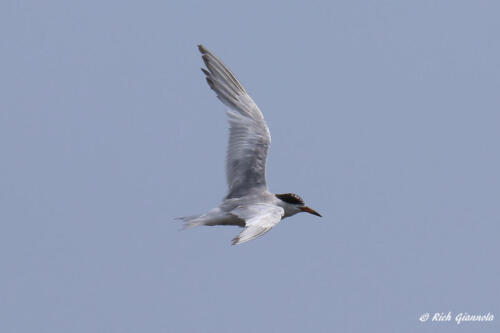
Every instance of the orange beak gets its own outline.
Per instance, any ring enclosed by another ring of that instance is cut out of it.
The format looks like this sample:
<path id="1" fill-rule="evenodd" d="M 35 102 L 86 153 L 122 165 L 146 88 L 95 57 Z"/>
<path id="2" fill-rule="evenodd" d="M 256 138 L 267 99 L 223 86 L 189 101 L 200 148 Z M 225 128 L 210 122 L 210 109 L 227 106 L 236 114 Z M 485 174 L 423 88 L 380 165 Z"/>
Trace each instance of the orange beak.
<path id="1" fill-rule="evenodd" d="M 304 213 L 305 212 L 321 217 L 322 217 L 319 213 L 307 206 L 303 206 L 305 207 L 301 207 L 301 209 Z"/>

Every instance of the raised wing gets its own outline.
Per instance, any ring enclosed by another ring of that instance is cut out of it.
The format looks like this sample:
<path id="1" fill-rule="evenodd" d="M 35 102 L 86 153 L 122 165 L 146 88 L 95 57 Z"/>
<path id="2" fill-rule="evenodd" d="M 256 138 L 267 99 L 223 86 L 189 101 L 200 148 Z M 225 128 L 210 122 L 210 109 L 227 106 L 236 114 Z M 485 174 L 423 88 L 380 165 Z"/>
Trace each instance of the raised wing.
<path id="1" fill-rule="evenodd" d="M 230 127 L 229 145 L 227 152 L 226 171 L 229 190 L 226 198 L 235 198 L 243 196 L 255 189 L 263 190 L 267 189 L 265 174 L 266 159 L 271 140 L 269 131 L 262 114 L 258 107 L 232 73 L 220 60 L 203 46 L 198 45 L 200 52 L 208 70 L 202 69 L 209 85 L 216 93 L 218 98 L 231 109 L 227 111 Z"/>
<path id="2" fill-rule="evenodd" d="M 266 204 L 253 204 L 255 205 L 240 206 L 230 212 L 245 221 L 245 229 L 237 236 L 232 241 L 232 245 L 240 244 L 256 238 L 267 232 L 276 225 L 277 225 L 284 215 L 284 211 L 282 207 Z"/>

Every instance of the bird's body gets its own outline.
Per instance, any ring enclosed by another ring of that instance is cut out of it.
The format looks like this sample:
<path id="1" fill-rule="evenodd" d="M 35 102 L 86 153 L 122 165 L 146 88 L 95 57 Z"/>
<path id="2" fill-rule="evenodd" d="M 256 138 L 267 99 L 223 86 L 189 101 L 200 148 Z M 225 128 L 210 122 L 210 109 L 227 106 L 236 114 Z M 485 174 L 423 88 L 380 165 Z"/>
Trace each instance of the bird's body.
<path id="1" fill-rule="evenodd" d="M 316 212 L 305 205 L 301 198 L 297 195 L 289 193 L 285 194 L 273 194 L 267 190 L 265 167 L 267 155 L 271 140 L 269 130 L 261 112 L 258 107 L 235 77 L 222 62 L 203 46 L 198 46 L 208 70 L 202 69 L 205 74 L 209 86 L 216 92 L 219 99 L 231 109 L 227 111 L 230 125 L 230 133 L 226 167 L 227 179 L 229 190 L 226 197 L 219 206 L 204 214 L 193 216 L 182 217 L 186 227 L 225 225 L 234 225 L 246 228 L 238 236 L 233 239 L 233 245 L 242 243 L 253 239 L 267 232 L 282 219 L 302 211 L 321 216 Z"/>

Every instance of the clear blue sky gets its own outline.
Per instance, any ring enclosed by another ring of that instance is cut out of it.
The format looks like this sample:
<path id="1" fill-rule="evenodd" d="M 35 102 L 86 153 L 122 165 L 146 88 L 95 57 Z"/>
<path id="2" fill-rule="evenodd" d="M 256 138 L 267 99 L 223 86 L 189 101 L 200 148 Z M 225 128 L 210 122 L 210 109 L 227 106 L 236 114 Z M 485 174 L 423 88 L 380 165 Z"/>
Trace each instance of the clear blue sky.
<path id="1" fill-rule="evenodd" d="M 0 5 L 0 332 L 15 332 L 498 332 L 500 325 L 499 247 L 500 227 L 500 4 L 496 1 L 315 1 L 304 2 L 232 1 L 3 1 Z M 204 43 L 232 69 L 262 110 L 274 138 L 268 159 L 268 182 L 271 192 L 298 192 L 323 218 L 302 214 L 285 220 L 263 237 L 240 246 L 230 247 L 230 239 L 241 230 L 233 227 L 201 228 L 182 232 L 173 217 L 203 212 L 217 205 L 226 192 L 224 162 L 228 131 L 224 108 L 203 79 L 197 43 Z M 491 313 L 498 317 L 491 323 L 419 323 L 421 313 L 446 312 Z"/>

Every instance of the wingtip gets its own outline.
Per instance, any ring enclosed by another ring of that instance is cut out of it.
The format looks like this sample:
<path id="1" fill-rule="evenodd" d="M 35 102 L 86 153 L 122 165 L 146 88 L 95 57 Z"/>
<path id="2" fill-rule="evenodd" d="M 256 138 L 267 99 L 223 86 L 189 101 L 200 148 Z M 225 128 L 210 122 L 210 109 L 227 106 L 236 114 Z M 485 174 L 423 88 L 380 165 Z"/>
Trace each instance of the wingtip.
<path id="1" fill-rule="evenodd" d="M 201 71 L 207 76 L 210 76 L 210 74 L 206 69 L 202 68 L 201 67 Z"/>
<path id="2" fill-rule="evenodd" d="M 207 49 L 201 44 L 198 44 L 198 50 L 203 54 L 207 53 Z"/>
<path id="3" fill-rule="evenodd" d="M 232 239 L 232 241 L 231 245 L 233 245 L 233 246 L 238 244 L 239 240 L 239 237 L 234 237 L 236 238 Z"/>

